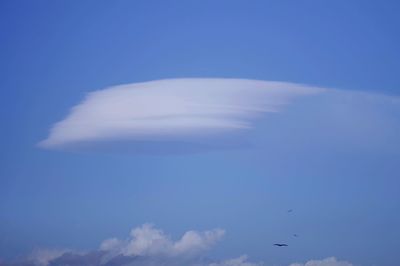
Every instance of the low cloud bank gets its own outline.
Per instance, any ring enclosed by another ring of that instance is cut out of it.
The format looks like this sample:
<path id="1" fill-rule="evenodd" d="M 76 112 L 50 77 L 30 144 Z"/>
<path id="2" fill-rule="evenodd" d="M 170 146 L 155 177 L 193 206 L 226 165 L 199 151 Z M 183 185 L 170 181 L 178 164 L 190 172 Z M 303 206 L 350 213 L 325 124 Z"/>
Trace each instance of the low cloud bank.
<path id="1" fill-rule="evenodd" d="M 166 266 L 259 266 L 267 266 L 262 263 L 249 262 L 247 255 L 243 255 L 236 258 L 223 260 L 214 260 L 205 256 L 206 251 L 212 247 L 224 236 L 225 231 L 221 229 L 216 229 L 202 232 L 196 231 L 188 231 L 179 239 L 174 241 L 161 230 L 156 228 L 150 224 L 145 224 L 132 230 L 128 239 L 122 240 L 115 238 L 111 238 L 103 241 L 98 250 L 87 252 L 79 252 L 68 250 L 45 249 L 37 250 L 25 258 L 14 262 L 2 263 L 0 261 L 0 266 L 82 266 L 157 266 L 161 265 Z M 351 262 L 339 261 L 336 258 L 332 257 L 321 260 L 312 260 L 303 264 L 297 262 L 288 266 L 352 266 Z"/>

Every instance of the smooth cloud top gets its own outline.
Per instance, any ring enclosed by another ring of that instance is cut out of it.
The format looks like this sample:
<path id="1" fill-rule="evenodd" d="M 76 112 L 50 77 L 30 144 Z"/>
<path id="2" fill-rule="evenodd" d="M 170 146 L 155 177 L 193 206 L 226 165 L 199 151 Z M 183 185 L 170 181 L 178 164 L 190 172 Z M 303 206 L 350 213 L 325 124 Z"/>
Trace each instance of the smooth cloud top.
<path id="1" fill-rule="evenodd" d="M 293 97 L 321 92 L 323 89 L 290 83 L 240 79 L 210 79 L 193 78 L 189 79 L 170 79 L 116 86 L 90 93 L 83 102 L 74 107 L 67 117 L 53 126 L 48 138 L 39 143 L 40 147 L 64 149 L 92 143 L 112 141 L 169 141 L 173 140 L 184 141 L 209 137 L 235 131 L 251 128 L 253 119 L 259 114 L 267 112 L 277 112 L 285 104 L 289 103 Z"/>

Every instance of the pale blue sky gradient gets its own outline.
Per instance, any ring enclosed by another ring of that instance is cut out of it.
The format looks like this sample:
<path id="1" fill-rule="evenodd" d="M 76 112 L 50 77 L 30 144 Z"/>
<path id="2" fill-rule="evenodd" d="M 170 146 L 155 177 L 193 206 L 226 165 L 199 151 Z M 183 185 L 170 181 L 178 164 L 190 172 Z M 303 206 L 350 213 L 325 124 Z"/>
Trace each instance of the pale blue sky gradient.
<path id="1" fill-rule="evenodd" d="M 113 85 L 167 78 L 192 77 L 227 77 L 286 81 L 339 89 L 371 92 L 394 96 L 400 96 L 400 34 L 400 4 L 396 1 L 1 1 L 0 6 L 0 109 L 1 129 L 0 148 L 0 258 L 10 258 L 28 253 L 35 247 L 70 247 L 84 250 L 96 248 L 101 241 L 112 236 L 125 237 L 131 228 L 149 221 L 177 236 L 190 229 L 203 230 L 218 227 L 226 229 L 226 238 L 209 255 L 216 257 L 232 257 L 246 253 L 255 261 L 264 261 L 272 265 L 287 265 L 292 262 L 334 256 L 361 265 L 395 266 L 399 263 L 400 229 L 400 174 L 399 106 L 382 101 L 374 102 L 357 101 L 346 104 L 341 96 L 333 93 L 299 101 L 285 110 L 284 114 L 271 115 L 260 121 L 252 139 L 257 147 L 251 149 L 168 156 L 55 152 L 38 148 L 37 143 L 47 137 L 50 127 L 67 115 L 71 107 L 81 102 L 86 93 Z M 273 242 L 290 242 L 288 249 L 275 249 Z M 293 232 L 301 236 L 294 240 Z"/>

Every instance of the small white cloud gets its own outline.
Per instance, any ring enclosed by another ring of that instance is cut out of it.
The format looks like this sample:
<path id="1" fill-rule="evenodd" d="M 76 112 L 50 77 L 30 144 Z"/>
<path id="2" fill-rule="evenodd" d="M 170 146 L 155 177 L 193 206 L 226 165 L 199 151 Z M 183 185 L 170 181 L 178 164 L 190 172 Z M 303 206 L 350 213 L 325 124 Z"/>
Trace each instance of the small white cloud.
<path id="1" fill-rule="evenodd" d="M 115 141 L 134 141 L 138 142 L 149 141 L 192 141 L 251 128 L 253 119 L 261 113 L 278 111 L 283 105 L 288 103 L 293 97 L 321 92 L 322 89 L 290 83 L 240 79 L 208 79 L 193 78 L 189 79 L 172 79 L 130 84 L 112 87 L 90 93 L 83 102 L 74 107 L 67 117 L 53 126 L 48 138 L 39 143 L 40 147 L 49 148 L 67 149 L 73 147 L 77 148 L 89 145 Z"/>
<path id="2" fill-rule="evenodd" d="M 151 224 L 145 224 L 140 227 L 134 228 L 131 232 L 131 238 L 126 245 L 123 250 L 124 255 L 139 255 L 146 256 L 151 255 L 170 254 L 172 251 L 172 241 L 164 234 L 162 230 L 154 228 Z"/>
<path id="3" fill-rule="evenodd" d="M 103 251 L 108 251 L 117 250 L 121 248 L 124 244 L 124 242 L 116 238 L 112 238 L 103 241 L 100 246 L 100 250 Z"/>
<path id="4" fill-rule="evenodd" d="M 289 265 L 292 266 L 352 266 L 354 265 L 346 261 L 339 261 L 334 257 L 330 257 L 322 260 L 311 260 L 303 264 L 301 263 L 296 263 Z"/>
<path id="5" fill-rule="evenodd" d="M 191 231 L 186 232 L 179 241 L 175 242 L 173 246 L 174 252 L 178 254 L 187 254 L 196 253 L 207 249 L 221 239 L 225 233 L 225 231 L 221 229 L 214 229 L 216 230 L 207 231 L 203 232 Z"/>
<path id="6" fill-rule="evenodd" d="M 230 259 L 223 261 L 219 263 L 212 263 L 208 265 L 210 266 L 260 266 L 263 264 L 257 263 L 252 263 L 247 261 L 247 259 L 248 259 L 246 255 L 243 255 L 237 258 L 231 259 Z"/>
<path id="7" fill-rule="evenodd" d="M 65 249 L 36 249 L 28 256 L 28 260 L 32 262 L 34 265 L 41 266 L 45 266 L 49 265 L 49 262 L 54 259 L 59 257 L 65 253 L 69 251 Z"/>

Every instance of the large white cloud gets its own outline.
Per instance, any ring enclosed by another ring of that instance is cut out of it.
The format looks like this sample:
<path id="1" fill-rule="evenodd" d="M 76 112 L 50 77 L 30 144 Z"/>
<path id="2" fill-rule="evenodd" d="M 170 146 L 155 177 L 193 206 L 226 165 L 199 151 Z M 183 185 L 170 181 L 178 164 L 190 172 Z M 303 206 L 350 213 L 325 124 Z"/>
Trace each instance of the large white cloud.
<path id="1" fill-rule="evenodd" d="M 189 79 L 170 79 L 116 86 L 88 94 L 85 100 L 73 108 L 66 118 L 54 125 L 47 139 L 43 140 L 39 145 L 45 148 L 67 149 L 73 147 L 77 148 L 89 144 L 113 141 L 183 141 L 190 142 L 251 128 L 253 119 L 262 113 L 279 111 L 282 106 L 288 103 L 296 96 L 316 94 L 324 89 L 291 83 L 240 79 L 209 79 L 191 78 Z"/>

